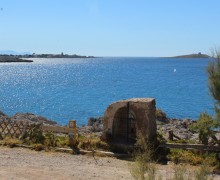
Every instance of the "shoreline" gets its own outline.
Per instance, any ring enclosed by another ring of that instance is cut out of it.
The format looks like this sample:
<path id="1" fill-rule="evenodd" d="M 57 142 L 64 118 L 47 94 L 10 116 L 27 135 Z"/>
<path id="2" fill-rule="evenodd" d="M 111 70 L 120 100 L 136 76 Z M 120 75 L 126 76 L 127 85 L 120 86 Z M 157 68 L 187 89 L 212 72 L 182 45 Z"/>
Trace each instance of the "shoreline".
<path id="1" fill-rule="evenodd" d="M 0 55 L 0 63 L 7 63 L 22 62 L 26 62 L 30 63 L 34 61 L 32 60 L 26 60 L 19 58 L 15 56 L 5 55 Z"/>
<path id="2" fill-rule="evenodd" d="M 194 133 L 190 131 L 190 125 L 197 121 L 190 119 L 184 119 L 170 118 L 160 119 L 158 116 L 156 119 L 157 128 L 157 132 L 162 136 L 165 141 L 169 140 L 169 131 L 173 131 L 176 136 L 177 136 L 181 139 L 187 141 L 191 141 L 195 143 L 199 143 L 199 138 L 198 133 Z M 48 119 L 42 116 L 37 115 L 32 113 L 17 113 L 11 116 L 9 116 L 0 111 L 0 120 L 1 120 L 22 121 L 20 120 L 27 121 L 33 123 L 41 123 L 47 125 L 63 127 L 68 125 L 62 125 L 57 123 L 56 121 Z M 95 118 L 91 116 L 88 120 L 87 125 L 77 126 L 77 132 L 80 134 L 84 135 L 93 133 L 100 137 L 102 135 L 103 131 L 103 123 L 104 119 L 103 117 L 99 117 Z M 217 136 L 220 136 L 220 132 L 219 135 Z"/>

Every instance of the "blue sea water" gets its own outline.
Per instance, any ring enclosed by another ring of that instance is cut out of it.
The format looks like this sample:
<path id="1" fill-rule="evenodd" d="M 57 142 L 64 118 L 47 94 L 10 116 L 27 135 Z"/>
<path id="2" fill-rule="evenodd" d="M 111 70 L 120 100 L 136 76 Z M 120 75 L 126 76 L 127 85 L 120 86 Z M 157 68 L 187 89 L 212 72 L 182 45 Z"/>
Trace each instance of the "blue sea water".
<path id="1" fill-rule="evenodd" d="M 48 118 L 56 121 L 61 124 L 67 124 L 68 120 L 72 119 L 76 119 L 78 125 L 87 124 L 87 119 L 90 117 L 102 116 L 105 110 L 109 104 L 115 101 L 136 97 L 151 97 L 156 98 L 156 106 L 164 110 L 169 117 L 182 118 L 191 118 L 196 119 L 202 111 L 206 111 L 213 114 L 213 101 L 209 95 L 206 68 L 210 59 L 186 59 L 164 58 L 126 58 L 122 57 L 118 58 L 104 58 L 80 59 L 33 59 L 35 63 L 0 63 L 0 110 L 7 114 L 12 115 L 17 112 L 31 112 Z"/>

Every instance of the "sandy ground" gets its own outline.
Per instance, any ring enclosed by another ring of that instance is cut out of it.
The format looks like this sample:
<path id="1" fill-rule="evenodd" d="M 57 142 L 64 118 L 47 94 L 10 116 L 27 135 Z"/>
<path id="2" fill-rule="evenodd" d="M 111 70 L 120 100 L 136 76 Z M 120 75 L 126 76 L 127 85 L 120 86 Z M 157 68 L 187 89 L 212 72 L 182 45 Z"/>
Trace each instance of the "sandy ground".
<path id="1" fill-rule="evenodd" d="M 96 157 L 96 162 L 92 156 L 84 155 L 72 155 L 67 153 L 49 152 L 39 152 L 27 149 L 21 148 L 14 148 L 0 147 L 0 180 L 7 179 L 31 179 L 35 180 L 66 179 L 80 179 L 84 180 L 89 179 L 132 179 L 128 169 L 128 161 L 119 160 L 114 158 L 104 158 Z"/>
<path id="2" fill-rule="evenodd" d="M 84 155 L 72 155 L 67 153 L 49 152 L 39 152 L 27 149 L 21 148 L 16 148 L 0 147 L 0 180 L 22 180 L 26 179 L 31 180 L 51 180 L 49 179 L 67 180 L 71 179 L 72 180 L 83 180 L 92 179 L 105 180 L 124 179 L 128 180 L 132 178 L 129 171 L 129 162 L 124 160 L 120 160 L 115 158 L 105 157 L 96 157 L 96 161 L 92 156 Z M 171 165 L 161 166 L 160 164 L 159 169 L 163 179 L 169 179 L 170 175 L 173 171 Z M 220 179 L 220 176 L 215 178 L 216 179 Z"/>

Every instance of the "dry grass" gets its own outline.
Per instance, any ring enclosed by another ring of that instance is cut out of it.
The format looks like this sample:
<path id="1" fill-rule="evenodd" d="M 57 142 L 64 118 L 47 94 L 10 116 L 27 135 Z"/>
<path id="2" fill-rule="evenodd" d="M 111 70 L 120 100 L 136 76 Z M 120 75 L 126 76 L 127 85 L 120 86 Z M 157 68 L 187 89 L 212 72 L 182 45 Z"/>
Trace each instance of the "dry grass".
<path id="1" fill-rule="evenodd" d="M 22 141 L 16 138 L 10 137 L 8 136 L 6 137 L 1 141 L 2 145 L 8 146 L 12 148 L 16 146 L 18 144 L 22 144 Z"/>
<path id="2" fill-rule="evenodd" d="M 109 150 L 110 148 L 108 144 L 100 139 L 100 137 L 98 137 L 92 134 L 89 135 L 84 137 L 81 137 L 79 140 L 78 148 L 79 148 L 87 150 Z"/>

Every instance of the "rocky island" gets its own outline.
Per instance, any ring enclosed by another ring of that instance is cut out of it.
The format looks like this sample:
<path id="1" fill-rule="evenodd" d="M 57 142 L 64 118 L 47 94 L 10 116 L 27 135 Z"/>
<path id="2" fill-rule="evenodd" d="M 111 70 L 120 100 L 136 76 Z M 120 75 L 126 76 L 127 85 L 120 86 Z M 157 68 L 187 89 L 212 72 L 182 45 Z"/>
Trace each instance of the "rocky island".
<path id="1" fill-rule="evenodd" d="M 210 58 L 210 56 L 206 54 L 202 54 L 200 51 L 198 54 L 193 54 L 183 55 L 171 57 L 174 58 Z"/>

